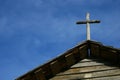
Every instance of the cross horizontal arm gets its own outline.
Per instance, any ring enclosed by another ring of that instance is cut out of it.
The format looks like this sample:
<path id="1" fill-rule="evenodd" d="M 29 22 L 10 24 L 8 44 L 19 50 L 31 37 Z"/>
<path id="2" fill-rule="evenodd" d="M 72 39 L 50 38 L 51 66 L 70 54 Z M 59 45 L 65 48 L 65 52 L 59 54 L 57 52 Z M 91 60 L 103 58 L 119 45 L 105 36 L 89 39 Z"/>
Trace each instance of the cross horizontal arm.
<path id="1" fill-rule="evenodd" d="M 98 20 L 91 20 L 89 21 L 79 21 L 75 23 L 78 24 L 82 24 L 93 23 L 100 23 L 100 21 Z"/>

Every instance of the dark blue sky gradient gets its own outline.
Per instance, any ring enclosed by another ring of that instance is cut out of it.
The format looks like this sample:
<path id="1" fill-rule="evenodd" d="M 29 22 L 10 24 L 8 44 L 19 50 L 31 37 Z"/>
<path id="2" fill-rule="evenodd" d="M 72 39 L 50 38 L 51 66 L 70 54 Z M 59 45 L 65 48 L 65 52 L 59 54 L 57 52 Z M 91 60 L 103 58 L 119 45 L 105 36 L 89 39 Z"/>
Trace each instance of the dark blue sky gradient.
<path id="1" fill-rule="evenodd" d="M 113 46 L 117 48 L 120 48 L 120 36 L 119 38 L 120 30 L 120 0 L 0 0 L 0 80 L 12 80 L 33 69 L 51 59 L 57 56 L 81 42 L 85 40 L 86 40 L 86 25 L 76 25 L 75 22 L 79 20 L 85 20 L 85 16 L 87 12 L 90 12 L 90 18 L 93 19 L 97 19 L 101 20 L 101 24 L 92 24 L 91 27 L 91 36 L 92 40 L 98 41 L 103 43 L 107 45 Z"/>

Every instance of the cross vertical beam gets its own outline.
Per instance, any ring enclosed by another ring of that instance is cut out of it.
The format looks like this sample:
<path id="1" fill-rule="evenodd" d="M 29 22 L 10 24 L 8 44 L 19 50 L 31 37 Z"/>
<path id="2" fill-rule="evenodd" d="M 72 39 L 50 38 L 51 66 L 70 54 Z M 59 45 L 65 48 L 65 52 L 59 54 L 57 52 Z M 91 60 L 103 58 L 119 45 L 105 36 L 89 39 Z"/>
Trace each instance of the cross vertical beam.
<path id="1" fill-rule="evenodd" d="M 88 12 L 86 15 L 86 23 L 87 21 L 86 25 L 86 29 L 87 35 L 86 33 L 87 37 L 87 40 L 90 40 L 90 26 L 89 22 L 90 18 L 89 19 L 90 14 Z"/>
<path id="2" fill-rule="evenodd" d="M 98 20 L 90 20 L 90 14 L 88 12 L 86 15 L 86 21 L 79 21 L 75 23 L 78 24 L 86 24 L 86 30 L 87 40 L 90 40 L 90 23 L 100 23 L 100 21 Z"/>

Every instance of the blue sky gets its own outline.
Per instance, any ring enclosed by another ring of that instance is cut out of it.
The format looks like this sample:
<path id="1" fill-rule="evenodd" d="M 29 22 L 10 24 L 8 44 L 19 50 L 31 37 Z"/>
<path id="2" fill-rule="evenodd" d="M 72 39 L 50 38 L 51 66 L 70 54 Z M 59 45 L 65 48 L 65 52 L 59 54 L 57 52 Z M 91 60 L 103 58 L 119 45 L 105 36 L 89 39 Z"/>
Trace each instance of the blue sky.
<path id="1" fill-rule="evenodd" d="M 86 40 L 86 25 L 76 25 L 75 22 L 79 20 L 85 20 L 85 16 L 88 11 L 91 15 L 90 16 L 91 19 L 96 19 L 101 20 L 101 24 L 92 24 L 91 27 L 91 36 L 92 40 L 98 41 L 104 43 L 102 44 L 113 46 L 117 48 L 120 48 L 120 36 L 119 38 L 120 30 L 120 0 L 67 0 L 0 0 L 0 80 L 13 80 L 18 77 L 31 70 L 51 59 L 57 56 L 81 42 L 85 40 Z"/>

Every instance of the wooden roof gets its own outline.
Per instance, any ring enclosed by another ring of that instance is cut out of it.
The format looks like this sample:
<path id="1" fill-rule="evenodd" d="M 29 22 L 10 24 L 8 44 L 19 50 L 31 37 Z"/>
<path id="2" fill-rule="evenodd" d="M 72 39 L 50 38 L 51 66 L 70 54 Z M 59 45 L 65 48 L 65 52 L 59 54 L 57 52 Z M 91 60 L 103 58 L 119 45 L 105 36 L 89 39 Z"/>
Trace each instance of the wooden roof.
<path id="1" fill-rule="evenodd" d="M 91 79 L 93 80 L 93 77 L 96 80 L 108 80 L 106 79 L 115 80 L 119 80 L 120 76 L 120 71 L 119 67 L 120 63 L 120 49 L 112 48 L 114 47 L 105 46 L 99 42 L 91 41 L 90 42 L 89 40 L 82 43 L 67 51 L 61 55 L 50 61 L 38 67 L 23 75 L 16 79 L 17 80 L 76 80 Z"/>

